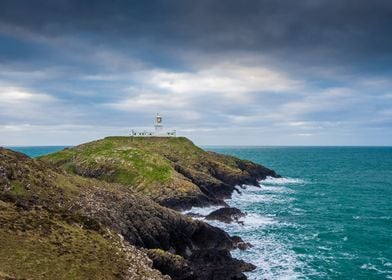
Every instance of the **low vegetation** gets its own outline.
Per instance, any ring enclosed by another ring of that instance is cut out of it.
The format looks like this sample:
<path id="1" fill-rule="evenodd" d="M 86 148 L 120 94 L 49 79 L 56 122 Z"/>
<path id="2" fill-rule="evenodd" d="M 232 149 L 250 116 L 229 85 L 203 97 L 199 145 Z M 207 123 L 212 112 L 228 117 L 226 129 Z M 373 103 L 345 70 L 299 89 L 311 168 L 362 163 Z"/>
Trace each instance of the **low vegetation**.
<path id="1" fill-rule="evenodd" d="M 42 157 L 41 159 L 51 164 L 78 175 L 118 183 L 147 195 L 163 205 L 175 208 L 215 203 L 221 203 L 220 199 L 230 196 L 235 184 L 248 183 L 256 183 L 257 176 L 262 177 L 268 175 L 276 175 L 273 171 L 247 161 L 202 150 L 187 139 L 182 137 L 173 138 L 157 137 L 108 137 L 104 139 L 84 144 Z M 257 171 L 254 175 L 251 171 Z"/>

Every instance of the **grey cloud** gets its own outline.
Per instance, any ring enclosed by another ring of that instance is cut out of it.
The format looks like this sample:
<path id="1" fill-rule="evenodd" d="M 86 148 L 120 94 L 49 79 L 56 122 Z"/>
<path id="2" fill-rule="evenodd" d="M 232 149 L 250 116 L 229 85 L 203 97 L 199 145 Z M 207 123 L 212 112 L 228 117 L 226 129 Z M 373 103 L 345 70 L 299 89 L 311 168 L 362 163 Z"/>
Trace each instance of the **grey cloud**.
<path id="1" fill-rule="evenodd" d="M 0 17 L 2 23 L 18 27 L 36 33 L 55 38 L 65 34 L 84 38 L 102 44 L 114 45 L 126 52 L 130 46 L 153 52 L 160 48 L 167 48 L 172 50 L 193 49 L 202 49 L 207 52 L 243 51 L 266 52 L 272 56 L 281 56 L 288 61 L 298 61 L 302 63 L 327 63 L 331 61 L 337 63 L 343 60 L 352 64 L 365 63 L 370 67 L 373 62 L 380 70 L 384 60 L 391 60 L 392 37 L 388 36 L 392 26 L 392 2 L 387 0 L 364 1 L 348 0 L 337 1 L 323 0 L 283 1 L 246 1 L 226 0 L 174 1 L 49 1 L 31 1 L 5 0 L 0 3 Z"/>

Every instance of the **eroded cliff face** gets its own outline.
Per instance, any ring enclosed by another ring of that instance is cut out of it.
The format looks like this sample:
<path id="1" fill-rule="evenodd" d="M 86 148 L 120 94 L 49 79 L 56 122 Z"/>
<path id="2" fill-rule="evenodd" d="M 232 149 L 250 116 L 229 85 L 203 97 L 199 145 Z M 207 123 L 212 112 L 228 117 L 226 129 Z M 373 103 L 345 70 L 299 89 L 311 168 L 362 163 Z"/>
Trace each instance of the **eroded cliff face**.
<path id="1" fill-rule="evenodd" d="M 181 137 L 175 138 L 155 138 L 108 137 L 104 139 L 85 144 L 43 157 L 42 160 L 75 174 L 87 177 L 95 178 L 109 182 L 116 182 L 146 195 L 160 204 L 177 210 L 189 208 L 193 206 L 205 206 L 213 204 L 225 204 L 223 199 L 230 197 L 236 185 L 247 184 L 257 185 L 257 181 L 263 179 L 267 176 L 277 176 L 274 171 L 249 161 L 205 151 L 194 145 L 190 140 Z"/>
<path id="2" fill-rule="evenodd" d="M 172 161 L 149 150 L 145 153 L 154 160 L 144 160 L 145 164 L 134 166 L 126 162 L 125 158 L 133 158 L 135 154 L 129 152 L 132 148 L 110 147 L 123 156 L 119 158 L 93 150 L 89 150 L 90 157 L 86 158 L 84 150 L 87 145 L 50 156 L 45 162 L 0 148 L 0 276 L 13 278 L 45 279 L 57 274 L 66 279 L 70 277 L 74 279 L 168 279 L 161 272 L 171 275 L 173 279 L 245 279 L 243 272 L 254 268 L 250 265 L 231 257 L 230 250 L 236 246 L 236 241 L 223 231 L 200 221 L 195 221 L 173 210 L 163 207 L 150 199 L 145 194 L 161 202 L 156 195 L 162 192 L 167 194 L 165 198 L 171 197 L 170 187 L 162 191 L 154 191 L 146 182 L 163 184 L 180 179 L 175 183 L 186 182 L 192 187 L 184 187 L 187 195 L 205 196 L 212 200 L 186 177 L 176 172 Z M 157 165 L 162 168 L 159 176 L 153 173 Z M 53 162 L 65 169 L 54 168 L 49 163 Z M 90 177 L 96 177 L 100 180 L 78 176 L 75 173 Z M 125 167 L 136 172 L 129 175 L 126 171 Z M 139 185 L 126 185 L 129 180 Z M 142 177 L 138 172 L 144 172 Z M 154 184 L 154 188 L 161 184 Z"/>

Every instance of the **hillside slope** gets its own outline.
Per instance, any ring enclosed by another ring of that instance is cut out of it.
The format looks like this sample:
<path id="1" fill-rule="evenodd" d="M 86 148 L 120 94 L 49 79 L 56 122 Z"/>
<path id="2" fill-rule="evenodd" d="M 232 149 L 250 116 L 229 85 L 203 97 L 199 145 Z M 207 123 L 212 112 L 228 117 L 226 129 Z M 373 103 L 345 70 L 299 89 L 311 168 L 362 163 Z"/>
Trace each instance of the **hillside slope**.
<path id="1" fill-rule="evenodd" d="M 51 164 L 64 169 L 72 173 L 87 177 L 95 178 L 109 182 L 116 182 L 135 190 L 148 196 L 162 205 L 177 209 L 189 208 L 193 206 L 204 206 L 212 204 L 224 204 L 223 199 L 229 197 L 237 184 L 257 184 L 258 180 L 263 179 L 267 176 L 277 176 L 274 171 L 252 162 L 205 151 L 195 145 L 189 140 L 183 137 L 173 138 L 158 138 L 108 137 L 104 139 L 84 144 L 42 157 L 41 159 Z"/>
<path id="2" fill-rule="evenodd" d="M 60 169 L 53 168 L 46 163 L 0 147 L 0 279 L 153 279 L 167 279 L 158 270 L 150 268 L 153 260 L 153 266 L 174 279 L 246 279 L 242 272 L 254 268 L 250 265 L 232 258 L 229 251 L 237 245 L 230 236 L 221 230 L 200 221 L 195 221 L 176 212 L 161 206 L 144 196 L 121 184 L 105 182 L 70 174 Z"/>

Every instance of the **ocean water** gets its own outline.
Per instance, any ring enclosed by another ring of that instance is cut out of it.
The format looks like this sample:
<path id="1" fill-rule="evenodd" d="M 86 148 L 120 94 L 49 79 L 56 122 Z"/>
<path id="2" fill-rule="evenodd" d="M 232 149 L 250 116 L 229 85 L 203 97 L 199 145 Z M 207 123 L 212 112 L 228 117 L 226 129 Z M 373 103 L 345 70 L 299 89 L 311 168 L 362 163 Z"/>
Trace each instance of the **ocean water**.
<path id="1" fill-rule="evenodd" d="M 392 148 L 385 147 L 289 147 L 231 148 L 208 147 L 207 149 L 251 160 L 265 165 L 277 171 L 283 178 L 278 179 L 270 178 L 260 182 L 260 187 L 247 187 L 227 201 L 229 205 L 240 208 L 247 213 L 243 226 L 236 224 L 229 225 L 212 221 L 213 225 L 221 227 L 232 234 L 241 236 L 255 246 L 248 251 L 233 251 L 234 256 L 255 264 L 259 269 L 247 275 L 252 279 L 392 279 Z M 208 213 L 208 209 L 192 209 L 192 211 Z"/>
<path id="2" fill-rule="evenodd" d="M 251 160 L 276 170 L 283 177 L 278 179 L 270 178 L 261 182 L 259 187 L 240 188 L 242 194 L 235 194 L 227 203 L 242 210 L 248 214 L 244 219 L 244 225 L 208 222 L 224 229 L 233 235 L 238 235 L 255 246 L 246 251 L 234 250 L 233 255 L 259 266 L 256 271 L 247 274 L 250 279 L 392 279 L 392 147 L 266 147 L 205 147 L 206 149 Z M 32 156 L 36 156 L 60 150 L 65 147 L 11 147 Z M 189 211 L 207 214 L 218 207 L 194 208 Z"/>
<path id="3" fill-rule="evenodd" d="M 56 152 L 62 150 L 68 146 L 14 146 L 12 147 L 6 147 L 6 148 L 19 152 L 23 153 L 31 157 L 36 157 Z"/>

